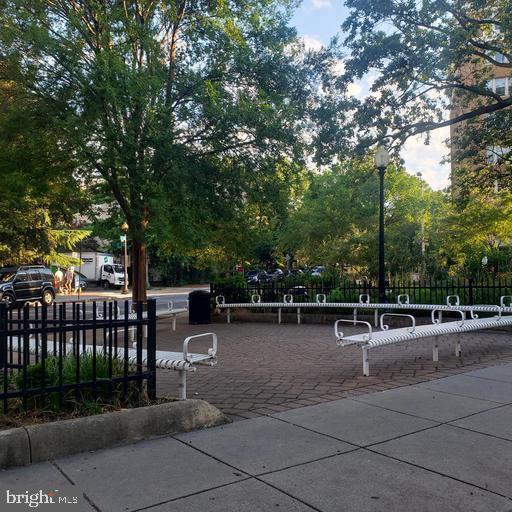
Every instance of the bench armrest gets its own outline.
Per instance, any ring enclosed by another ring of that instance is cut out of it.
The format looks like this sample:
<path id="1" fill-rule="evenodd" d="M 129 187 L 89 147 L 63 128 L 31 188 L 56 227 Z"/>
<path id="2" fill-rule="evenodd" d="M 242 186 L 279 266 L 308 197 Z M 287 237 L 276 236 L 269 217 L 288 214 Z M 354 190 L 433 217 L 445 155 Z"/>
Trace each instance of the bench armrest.
<path id="1" fill-rule="evenodd" d="M 168 301 L 168 312 L 172 312 L 174 309 L 174 301 Z M 189 301 L 187 299 L 186 303 L 186 307 L 184 309 L 188 310 L 189 309 L 188 305 Z M 184 301 L 180 301 L 178 302 L 182 302 Z M 178 309 L 180 309 L 179 307 Z M 183 309 L 182 307 L 181 309 Z"/>
<path id="2" fill-rule="evenodd" d="M 507 307 L 512 307 L 512 295 L 505 295 L 500 297 L 500 306 L 503 308 Z M 505 300 L 507 299 L 509 300 L 509 304 L 508 306 L 505 304 Z"/>
<path id="3" fill-rule="evenodd" d="M 416 327 L 416 325 L 415 318 L 411 315 L 407 314 L 385 313 L 380 316 L 380 328 L 383 330 L 388 330 L 390 325 L 384 324 L 384 317 L 388 316 L 399 317 L 404 317 L 408 318 L 412 321 L 412 325 L 408 327 L 410 333 L 414 332 Z"/>
<path id="4" fill-rule="evenodd" d="M 195 335 L 187 337 L 184 341 L 183 346 L 183 354 L 184 360 L 190 363 L 192 362 L 188 349 L 189 344 L 192 339 L 196 339 L 201 337 L 210 336 L 212 337 L 212 346 L 207 353 L 212 357 L 216 357 L 218 342 L 216 333 L 205 333 L 203 334 Z"/>
<path id="5" fill-rule="evenodd" d="M 439 324 L 441 323 L 441 319 L 440 317 L 443 311 L 449 311 L 459 313 L 461 316 L 461 320 L 456 321 L 460 327 L 461 326 L 463 325 L 466 318 L 465 312 L 454 308 L 449 310 L 445 309 L 433 309 L 431 313 L 431 317 L 433 325 L 434 324 Z M 440 313 L 437 316 L 436 318 L 436 313 Z"/>
<path id="6" fill-rule="evenodd" d="M 292 304 L 293 302 L 293 295 L 291 294 L 285 294 L 283 298 L 283 302 L 288 304 Z"/>
<path id="7" fill-rule="evenodd" d="M 325 304 L 326 302 L 326 295 L 324 294 L 316 294 L 316 302 L 320 304 Z"/>
<path id="8" fill-rule="evenodd" d="M 446 299 L 446 301 L 447 305 L 451 307 L 458 306 L 460 305 L 460 297 L 457 295 L 448 295 Z M 455 303 L 452 303 L 451 299 L 453 298 L 455 299 Z"/>
<path id="9" fill-rule="evenodd" d="M 258 294 L 255 294 L 251 295 L 251 303 L 261 303 L 261 296 Z"/>
<path id="10" fill-rule="evenodd" d="M 397 298 L 397 303 L 401 305 L 405 305 L 404 304 L 408 305 L 409 303 L 409 295 L 407 294 L 399 294 Z M 403 303 L 402 301 L 402 297 L 405 298 Z"/>
<path id="11" fill-rule="evenodd" d="M 359 303 L 362 304 L 369 304 L 370 302 L 370 295 L 368 294 L 360 294 L 359 297 Z"/>
<path id="12" fill-rule="evenodd" d="M 216 305 L 224 305 L 225 303 L 225 297 L 221 295 L 217 296 L 215 298 Z"/>
<path id="13" fill-rule="evenodd" d="M 365 321 L 353 320 L 340 319 L 335 322 L 334 331 L 335 329 L 336 342 L 338 346 L 342 346 L 343 344 L 344 333 L 337 328 L 340 323 L 361 324 L 366 325 L 368 329 L 368 332 L 362 336 L 365 342 L 371 340 L 372 334 L 372 328 L 371 324 Z"/>

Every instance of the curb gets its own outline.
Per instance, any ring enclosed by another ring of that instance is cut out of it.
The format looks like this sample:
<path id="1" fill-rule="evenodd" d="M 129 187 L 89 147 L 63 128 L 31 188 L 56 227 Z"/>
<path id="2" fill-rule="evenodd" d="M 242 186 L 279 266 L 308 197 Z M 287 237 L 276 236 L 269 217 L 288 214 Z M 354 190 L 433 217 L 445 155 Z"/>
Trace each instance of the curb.
<path id="1" fill-rule="evenodd" d="M 156 437 L 176 434 L 196 429 L 205 428 L 225 423 L 230 420 L 218 409 L 205 401 L 192 399 L 124 410 L 86 417 L 0 431 L 0 468 L 26 465 L 79 453 L 132 443 Z"/>

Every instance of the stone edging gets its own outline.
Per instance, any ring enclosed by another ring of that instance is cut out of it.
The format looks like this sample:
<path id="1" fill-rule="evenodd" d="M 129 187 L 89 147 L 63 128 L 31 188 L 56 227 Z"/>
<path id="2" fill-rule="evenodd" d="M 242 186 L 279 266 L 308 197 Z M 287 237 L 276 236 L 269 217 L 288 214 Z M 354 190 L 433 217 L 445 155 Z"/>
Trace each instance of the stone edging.
<path id="1" fill-rule="evenodd" d="M 75 419 L 59 421 L 0 431 L 0 468 L 25 465 L 57 458 L 82 452 L 96 450 L 118 445 L 127 444 L 155 437 L 169 435 L 222 424 L 229 421 L 221 411 L 207 402 L 193 399 L 151 406 L 129 409 Z"/>

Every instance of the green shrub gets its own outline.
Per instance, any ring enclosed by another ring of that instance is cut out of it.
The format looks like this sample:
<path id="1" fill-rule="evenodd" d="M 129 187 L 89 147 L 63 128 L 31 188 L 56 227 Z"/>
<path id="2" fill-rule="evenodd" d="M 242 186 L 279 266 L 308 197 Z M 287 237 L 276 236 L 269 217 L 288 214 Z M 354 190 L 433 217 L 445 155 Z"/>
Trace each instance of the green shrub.
<path id="1" fill-rule="evenodd" d="M 93 355 L 88 353 L 82 353 L 78 361 L 74 355 L 70 354 L 62 358 L 62 385 L 76 383 L 77 362 L 79 364 L 80 382 L 91 382 L 90 386 L 77 389 L 66 390 L 61 394 L 55 391 L 30 397 L 27 402 L 29 408 L 37 408 L 55 412 L 65 410 L 94 411 L 101 408 L 101 404 L 118 404 L 123 397 L 124 383 L 111 383 L 109 377 L 109 358 L 104 355 L 96 355 L 96 390 L 93 386 Z M 31 365 L 27 369 L 27 389 L 39 390 L 44 387 L 60 386 L 60 366 L 58 357 L 52 356 L 45 359 L 44 372 L 41 362 Z M 128 382 L 126 401 L 130 403 L 143 397 L 138 396 L 138 389 L 135 382 Z M 112 358 L 112 378 L 123 376 L 124 363 L 120 359 Z M 19 371 L 13 377 L 12 384 L 15 389 L 23 389 L 23 372 Z"/>

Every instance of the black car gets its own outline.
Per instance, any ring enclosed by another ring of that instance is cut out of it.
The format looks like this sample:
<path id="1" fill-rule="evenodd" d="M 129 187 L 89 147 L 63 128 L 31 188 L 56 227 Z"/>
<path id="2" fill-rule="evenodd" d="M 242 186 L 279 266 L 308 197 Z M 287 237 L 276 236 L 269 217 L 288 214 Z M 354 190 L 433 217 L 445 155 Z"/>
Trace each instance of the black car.
<path id="1" fill-rule="evenodd" d="M 10 307 L 18 303 L 24 303 L 30 301 L 39 301 L 45 305 L 51 305 L 55 299 L 54 280 L 54 276 L 50 269 L 43 266 L 37 266 L 32 266 L 8 267 L 0 268 L 0 302 L 7 304 Z"/>
<path id="2" fill-rule="evenodd" d="M 75 279 L 78 279 L 78 287 L 82 292 L 86 291 L 89 285 L 89 281 L 87 277 L 83 274 L 75 270 Z"/>

